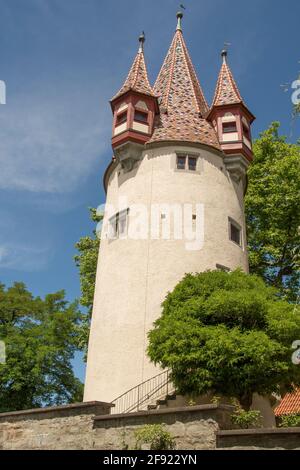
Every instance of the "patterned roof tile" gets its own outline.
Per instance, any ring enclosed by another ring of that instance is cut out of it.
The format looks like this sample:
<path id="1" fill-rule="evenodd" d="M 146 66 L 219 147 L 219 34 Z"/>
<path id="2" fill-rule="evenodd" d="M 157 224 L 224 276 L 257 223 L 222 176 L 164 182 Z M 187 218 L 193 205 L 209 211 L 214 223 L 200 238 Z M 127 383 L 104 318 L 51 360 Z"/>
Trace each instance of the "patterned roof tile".
<path id="1" fill-rule="evenodd" d="M 226 58 L 226 53 L 223 52 L 223 61 L 219 75 L 218 79 L 215 93 L 212 106 L 219 106 L 231 104 L 244 103 L 236 83 L 234 79 L 231 71 L 227 63 Z"/>
<path id="2" fill-rule="evenodd" d="M 168 52 L 162 66 L 154 87 L 154 93 L 159 97 L 160 107 L 160 116 L 156 119 L 154 131 L 153 135 L 149 142 L 154 142 L 170 140 L 171 141 L 185 141 L 206 144 L 220 149 L 220 145 L 215 131 L 209 122 L 204 119 L 209 109 L 183 38 L 182 31 L 177 29 Z"/>
<path id="3" fill-rule="evenodd" d="M 299 389 L 295 391 L 296 392 L 286 394 L 278 406 L 276 407 L 275 412 L 275 416 L 279 416 L 298 413 L 300 414 L 300 389 Z"/>
<path id="4" fill-rule="evenodd" d="M 140 46 L 139 50 L 135 58 L 128 75 L 123 85 L 119 91 L 112 99 L 113 100 L 121 96 L 130 90 L 131 90 L 151 96 L 155 96 L 152 88 L 149 82 L 148 77 L 146 65 L 144 55 L 143 48 Z"/>

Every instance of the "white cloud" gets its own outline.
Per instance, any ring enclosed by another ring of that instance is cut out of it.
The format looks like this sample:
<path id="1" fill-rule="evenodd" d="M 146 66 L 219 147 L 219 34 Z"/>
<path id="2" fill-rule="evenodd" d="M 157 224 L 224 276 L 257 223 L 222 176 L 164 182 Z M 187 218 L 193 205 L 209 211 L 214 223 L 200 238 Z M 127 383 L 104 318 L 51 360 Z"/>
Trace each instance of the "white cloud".
<path id="1" fill-rule="evenodd" d="M 92 171 L 93 165 L 103 151 L 108 145 L 109 128 L 106 116 L 107 110 L 101 111 L 99 97 L 93 101 L 89 95 L 90 102 L 85 104 L 82 96 L 76 101 L 78 97 L 61 91 L 59 96 L 48 96 L 45 92 L 41 95 L 7 97 L 7 105 L 0 107 L 0 189 L 14 189 L 38 192 L 58 193 L 69 192 L 77 188 Z"/>
<path id="2" fill-rule="evenodd" d="M 21 271 L 38 271 L 44 268 L 48 264 L 51 254 L 51 250 L 46 247 L 30 247 L 25 245 L 11 244 L 4 244 L 0 246 L 0 267 L 3 268 L 16 270 Z"/>

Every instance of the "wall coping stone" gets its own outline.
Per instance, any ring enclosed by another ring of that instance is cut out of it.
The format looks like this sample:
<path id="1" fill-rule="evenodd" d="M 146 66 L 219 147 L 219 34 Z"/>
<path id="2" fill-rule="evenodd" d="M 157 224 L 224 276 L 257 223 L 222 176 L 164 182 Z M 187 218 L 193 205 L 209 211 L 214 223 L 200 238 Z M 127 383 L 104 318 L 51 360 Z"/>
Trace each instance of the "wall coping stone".
<path id="1" fill-rule="evenodd" d="M 194 413 L 202 412 L 221 411 L 231 413 L 235 410 L 235 406 L 227 405 L 207 404 L 205 405 L 189 406 L 169 408 L 154 410 L 148 410 L 129 413 L 117 414 L 110 414 L 98 416 L 94 416 L 94 423 L 97 427 L 97 422 L 101 427 L 101 423 L 112 421 L 123 421 L 134 420 L 134 421 L 138 418 L 145 418 L 150 417 L 172 415 Z"/>
<path id="2" fill-rule="evenodd" d="M 289 428 L 264 428 L 246 429 L 224 430 L 218 431 L 217 434 L 218 437 L 232 436 L 233 437 L 237 436 L 242 436 L 265 435 L 269 435 L 292 434 L 299 434 L 300 436 L 300 427 L 291 427 Z"/>
<path id="3" fill-rule="evenodd" d="M 247 429 L 226 430 L 218 431 L 216 433 L 216 445 L 217 449 L 274 449 L 282 450 L 287 449 L 300 449 L 300 428 L 269 428 Z"/>
<path id="4" fill-rule="evenodd" d="M 114 406 L 113 404 L 104 402 L 96 401 L 86 402 L 40 408 L 36 408 L 32 409 L 15 411 L 11 412 L 0 413 L 0 422 L 10 421 L 14 421 L 38 419 L 47 419 L 64 417 L 77 415 L 88 414 L 98 415 L 99 414 L 106 414 L 109 412 L 110 408 Z"/>

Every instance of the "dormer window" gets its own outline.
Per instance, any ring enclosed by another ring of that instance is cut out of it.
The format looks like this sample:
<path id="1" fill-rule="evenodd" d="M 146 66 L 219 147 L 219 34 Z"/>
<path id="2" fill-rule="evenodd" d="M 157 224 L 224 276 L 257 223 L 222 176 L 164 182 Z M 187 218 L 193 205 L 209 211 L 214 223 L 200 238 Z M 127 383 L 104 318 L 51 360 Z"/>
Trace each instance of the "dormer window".
<path id="1" fill-rule="evenodd" d="M 143 111 L 137 110 L 135 110 L 134 117 L 134 121 L 145 123 L 148 123 L 148 113 Z"/>
<path id="2" fill-rule="evenodd" d="M 122 124 L 127 121 L 127 111 L 123 112 L 122 112 L 118 114 L 116 120 L 116 124 L 117 126 Z"/>
<path id="3" fill-rule="evenodd" d="M 223 133 L 236 133 L 237 131 L 237 126 L 235 121 L 233 122 L 224 122 L 223 125 Z"/>

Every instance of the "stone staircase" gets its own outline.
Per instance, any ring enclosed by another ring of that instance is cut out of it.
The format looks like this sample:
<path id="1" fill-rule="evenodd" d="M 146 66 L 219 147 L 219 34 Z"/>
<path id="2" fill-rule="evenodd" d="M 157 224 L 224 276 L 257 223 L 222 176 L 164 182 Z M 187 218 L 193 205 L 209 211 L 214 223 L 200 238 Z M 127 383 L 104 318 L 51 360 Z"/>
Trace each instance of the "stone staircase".
<path id="1" fill-rule="evenodd" d="M 177 397 L 176 392 L 174 392 L 174 393 L 166 395 L 165 398 L 158 399 L 154 402 L 156 403 L 150 404 L 146 407 L 148 411 L 153 410 L 169 408 L 174 408 L 175 406 L 174 407 Z"/>

